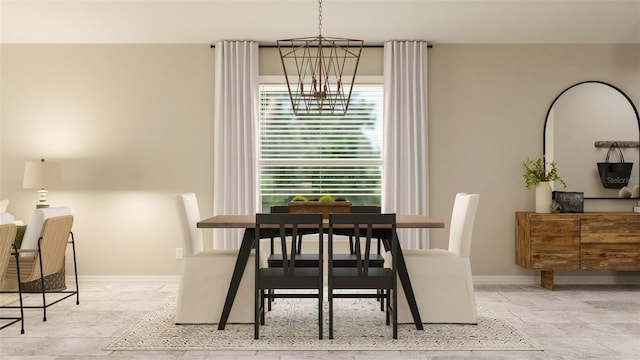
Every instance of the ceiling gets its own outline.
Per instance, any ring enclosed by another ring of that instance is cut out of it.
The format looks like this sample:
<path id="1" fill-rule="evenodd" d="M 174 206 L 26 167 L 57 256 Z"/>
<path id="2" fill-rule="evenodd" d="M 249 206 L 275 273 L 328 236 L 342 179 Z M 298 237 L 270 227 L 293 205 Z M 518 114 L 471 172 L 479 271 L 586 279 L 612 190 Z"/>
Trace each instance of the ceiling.
<path id="1" fill-rule="evenodd" d="M 256 40 L 265 44 L 273 44 L 275 40 L 284 38 L 316 36 L 318 32 L 318 3 L 314 0 L 82 0 L 40 0 L 0 0 L 0 42 L 5 43 L 213 43 L 219 40 Z M 387 40 L 424 40 L 434 43 L 588 43 L 640 43 L 640 0 L 494 0 L 323 0 L 323 25 L 322 32 L 324 36 L 363 39 L 368 44 L 379 44 Z"/>

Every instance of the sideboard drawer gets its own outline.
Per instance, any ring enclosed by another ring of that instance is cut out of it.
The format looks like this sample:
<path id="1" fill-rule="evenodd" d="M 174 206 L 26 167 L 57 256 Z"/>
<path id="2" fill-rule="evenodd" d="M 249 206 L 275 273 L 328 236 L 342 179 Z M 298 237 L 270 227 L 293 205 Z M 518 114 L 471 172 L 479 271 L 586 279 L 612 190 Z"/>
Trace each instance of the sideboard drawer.
<path id="1" fill-rule="evenodd" d="M 640 244 L 640 216 L 606 215 L 599 216 L 587 215 L 583 215 L 581 221 L 581 240 L 583 244 L 588 243 L 611 244 L 616 243 L 639 244 Z"/>
<path id="2" fill-rule="evenodd" d="M 529 237 L 530 241 L 531 261 L 531 268 L 536 269 L 561 269 L 565 270 L 580 269 L 580 220 L 575 218 L 559 217 L 555 216 L 538 216 L 530 219 L 530 232 Z"/>
<path id="3" fill-rule="evenodd" d="M 615 243 L 599 244 L 595 243 L 587 244 L 583 243 L 581 251 L 581 269 L 586 270 L 603 270 L 626 271 L 636 270 L 640 269 L 640 244 L 623 244 Z"/>
<path id="4" fill-rule="evenodd" d="M 582 234 L 581 239 L 582 244 L 581 255 L 581 268 L 585 270 L 636 270 L 640 268 L 640 216 L 608 215 L 592 216 L 586 215 L 582 217 L 581 230 Z"/>

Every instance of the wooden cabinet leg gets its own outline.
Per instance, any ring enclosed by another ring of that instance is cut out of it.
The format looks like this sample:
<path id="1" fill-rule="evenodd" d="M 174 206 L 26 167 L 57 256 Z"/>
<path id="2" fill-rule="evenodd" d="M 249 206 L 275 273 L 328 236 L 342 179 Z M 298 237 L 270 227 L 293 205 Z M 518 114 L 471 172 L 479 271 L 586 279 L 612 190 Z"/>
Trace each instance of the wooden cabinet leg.
<path id="1" fill-rule="evenodd" d="M 553 275 L 553 271 L 541 271 L 541 286 L 546 289 L 549 290 L 553 290 L 554 284 Z"/>

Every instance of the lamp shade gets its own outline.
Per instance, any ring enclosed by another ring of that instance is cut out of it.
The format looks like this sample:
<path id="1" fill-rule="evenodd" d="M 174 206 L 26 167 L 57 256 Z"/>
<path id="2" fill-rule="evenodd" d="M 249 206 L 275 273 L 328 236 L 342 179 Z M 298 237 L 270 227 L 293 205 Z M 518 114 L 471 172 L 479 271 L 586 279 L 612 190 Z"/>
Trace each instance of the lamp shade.
<path id="1" fill-rule="evenodd" d="M 62 184 L 60 168 L 60 162 L 45 162 L 43 158 L 41 161 L 27 162 L 25 164 L 23 183 L 23 189 L 47 189 L 60 187 Z"/>

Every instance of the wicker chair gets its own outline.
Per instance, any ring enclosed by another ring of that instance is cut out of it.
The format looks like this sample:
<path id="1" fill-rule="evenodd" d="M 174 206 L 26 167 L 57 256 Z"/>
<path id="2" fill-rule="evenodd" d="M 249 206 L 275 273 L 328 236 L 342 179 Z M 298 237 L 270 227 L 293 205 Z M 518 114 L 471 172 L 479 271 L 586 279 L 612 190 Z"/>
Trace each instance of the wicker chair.
<path id="1" fill-rule="evenodd" d="M 16 225 L 12 224 L 6 224 L 4 225 L 0 225 L 0 279 L 3 279 L 6 272 L 9 266 L 10 259 L 12 255 L 16 257 L 16 266 L 19 266 L 19 261 L 15 247 L 14 242 L 16 234 Z M 0 330 L 18 322 L 21 322 L 21 334 L 24 334 L 24 325 L 23 304 L 20 284 L 18 281 L 18 294 L 20 313 L 20 317 L 7 317 L 9 316 L 0 317 L 1 320 L 9 320 L 9 322 L 1 326 L 0 325 Z"/>
<path id="2" fill-rule="evenodd" d="M 23 284 L 37 280 L 41 283 L 40 289 L 43 301 L 42 305 L 24 306 L 24 308 L 43 308 L 43 321 L 47 321 L 46 311 L 48 307 L 76 294 L 76 304 L 79 304 L 77 272 L 74 237 L 71 231 L 73 220 L 73 215 L 59 215 L 63 213 L 70 213 L 69 208 L 45 208 L 35 210 L 27 228 L 25 235 L 19 250 L 19 273 L 17 269 L 18 259 L 11 259 L 4 279 L 18 281 Z M 72 245 L 76 290 L 45 290 L 44 277 L 57 273 L 65 266 L 65 255 L 68 243 Z M 42 224 L 40 234 L 35 244 L 31 243 L 30 233 L 37 230 L 38 224 Z M 59 293 L 64 295 L 56 300 L 48 303 L 47 302 L 45 293 Z M 13 293 L 17 291 L 2 291 L 5 293 L 9 292 Z"/>

